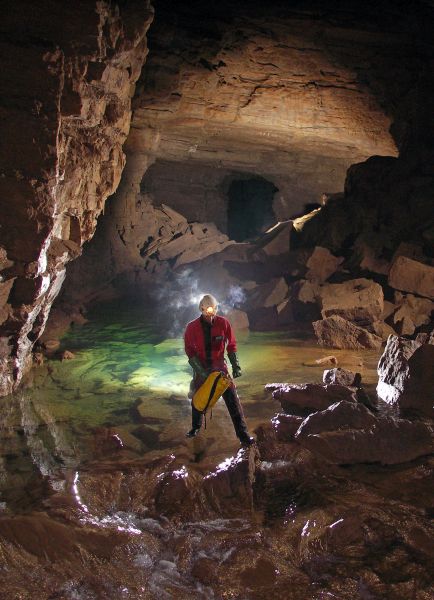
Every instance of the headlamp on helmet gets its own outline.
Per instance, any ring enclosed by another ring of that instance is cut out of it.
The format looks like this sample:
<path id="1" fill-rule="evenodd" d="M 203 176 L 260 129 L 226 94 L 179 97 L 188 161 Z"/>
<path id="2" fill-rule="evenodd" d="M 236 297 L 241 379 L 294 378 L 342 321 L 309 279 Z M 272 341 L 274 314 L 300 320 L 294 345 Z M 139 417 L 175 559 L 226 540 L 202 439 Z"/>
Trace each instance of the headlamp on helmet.
<path id="1" fill-rule="evenodd" d="M 210 294 L 206 294 L 201 300 L 199 304 L 199 308 L 202 313 L 207 316 L 211 317 L 215 316 L 217 312 L 218 306 L 217 300 Z"/>

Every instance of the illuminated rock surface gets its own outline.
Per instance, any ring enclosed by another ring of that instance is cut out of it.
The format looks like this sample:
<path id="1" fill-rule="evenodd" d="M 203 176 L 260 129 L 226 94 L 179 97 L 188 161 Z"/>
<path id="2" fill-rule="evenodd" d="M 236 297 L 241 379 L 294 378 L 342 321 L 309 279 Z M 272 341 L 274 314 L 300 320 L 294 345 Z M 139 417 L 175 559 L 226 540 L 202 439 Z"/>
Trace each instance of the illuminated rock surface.
<path id="1" fill-rule="evenodd" d="M 15 0 L 2 15 L 0 223 L 0 395 L 11 391 L 33 359 L 34 368 L 17 395 L 2 397 L 0 425 L 0 595 L 10 598 L 247 599 L 375 598 L 429 600 L 434 596 L 432 536 L 432 365 L 430 280 L 433 267 L 433 171 L 434 107 L 432 3 L 348 2 L 222 0 L 218 3 L 155 1 L 155 22 L 148 0 L 32 4 Z M 206 429 L 189 441 L 190 407 L 186 394 L 191 375 L 180 340 L 185 322 L 197 314 L 198 296 L 207 290 L 218 296 L 222 312 L 238 317 L 242 377 L 237 383 L 250 429 L 257 432 L 257 448 L 240 449 L 224 406 L 219 402 Z M 269 381 L 288 382 L 279 389 L 308 390 L 311 417 L 286 414 L 264 386 Z M 364 389 L 343 388 L 355 403 L 336 397 L 341 385 L 320 383 L 325 362 L 363 376 Z M 412 335 L 416 340 L 390 338 L 380 365 L 380 387 L 392 396 L 378 402 L 374 390 L 380 346 L 389 333 Z M 312 320 L 331 327 L 318 335 L 322 343 L 338 348 L 330 358 L 313 340 Z M 64 294 L 42 339 L 48 313 L 62 286 Z M 354 281 L 365 281 L 366 295 L 351 292 Z M 321 288 L 333 292 L 323 303 Z M 97 302 L 117 299 L 111 308 Z"/>

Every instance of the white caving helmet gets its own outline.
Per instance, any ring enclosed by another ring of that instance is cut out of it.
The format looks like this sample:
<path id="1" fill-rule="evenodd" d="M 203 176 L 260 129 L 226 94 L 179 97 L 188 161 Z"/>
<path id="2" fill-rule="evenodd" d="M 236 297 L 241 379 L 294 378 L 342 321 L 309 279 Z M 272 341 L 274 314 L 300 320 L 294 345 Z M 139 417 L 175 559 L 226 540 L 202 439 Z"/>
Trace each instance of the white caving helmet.
<path id="1" fill-rule="evenodd" d="M 210 294 L 205 294 L 200 301 L 199 306 L 200 311 L 204 314 L 212 317 L 216 315 L 218 307 L 218 303 L 215 297 Z"/>

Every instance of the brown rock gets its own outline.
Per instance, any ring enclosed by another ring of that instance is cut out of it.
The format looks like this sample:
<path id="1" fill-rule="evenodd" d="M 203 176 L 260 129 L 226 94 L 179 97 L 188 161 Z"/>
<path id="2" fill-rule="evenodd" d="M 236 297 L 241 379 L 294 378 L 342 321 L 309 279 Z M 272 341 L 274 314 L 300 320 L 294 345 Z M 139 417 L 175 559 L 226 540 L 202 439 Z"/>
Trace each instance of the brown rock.
<path id="1" fill-rule="evenodd" d="M 398 256 L 391 266 L 388 281 L 390 286 L 395 289 L 414 293 L 434 300 L 434 267 L 424 264 L 403 256 Z"/>
<path id="2" fill-rule="evenodd" d="M 217 578 L 216 569 L 216 565 L 215 560 L 203 556 L 195 560 L 192 567 L 191 574 L 193 577 L 205 585 L 209 585 L 215 582 Z"/>
<path id="3" fill-rule="evenodd" d="M 64 350 L 60 355 L 60 360 L 62 361 L 67 360 L 71 360 L 75 358 L 75 354 L 67 350 Z"/>
<path id="4" fill-rule="evenodd" d="M 177 515 L 178 517 L 187 514 L 194 515 L 193 499 L 195 494 L 194 489 L 196 481 L 193 474 L 189 472 L 184 465 L 165 474 L 161 477 L 156 491 L 155 502 L 155 506 L 158 512 L 168 516 Z"/>
<path id="5" fill-rule="evenodd" d="M 250 567 L 245 568 L 240 574 L 240 578 L 244 586 L 250 588 L 260 586 L 274 586 L 277 577 L 276 572 L 276 565 L 268 558 L 260 557 L 255 564 Z"/>
<path id="6" fill-rule="evenodd" d="M 345 386 L 351 386 L 360 387 L 362 378 L 360 373 L 355 373 L 351 371 L 340 368 L 332 368 L 334 369 L 325 370 L 323 374 L 323 382 L 326 384 L 339 384 Z"/>
<path id="7" fill-rule="evenodd" d="M 415 340 L 409 340 L 395 336 L 390 336 L 378 365 L 379 382 L 377 388 L 378 396 L 385 401 L 398 406 L 401 410 L 415 412 L 434 417 L 434 346 L 427 334 L 419 334 Z"/>
<path id="8" fill-rule="evenodd" d="M 336 257 L 326 248 L 317 246 L 305 265 L 309 268 L 306 274 L 306 279 L 313 282 L 322 283 L 326 281 L 333 273 L 335 273 L 339 266 L 344 261 L 343 257 Z"/>
<path id="9" fill-rule="evenodd" d="M 288 292 L 288 287 L 284 279 L 285 278 L 276 278 L 267 283 L 258 286 L 248 293 L 247 305 L 249 310 L 253 310 L 263 308 L 268 308 L 276 306 L 286 299 Z"/>
<path id="10" fill-rule="evenodd" d="M 336 384 L 330 385 L 325 385 L 310 383 L 303 384 L 267 384 L 264 389 L 271 390 L 274 399 L 279 401 L 284 411 L 291 414 L 294 410 L 311 411 L 323 410 L 333 404 L 339 401 L 344 400 L 351 402 L 356 402 L 356 397 L 355 390 L 343 385 Z"/>
<path id="11" fill-rule="evenodd" d="M 279 413 L 268 422 L 262 424 L 255 429 L 256 441 L 261 461 L 279 461 L 277 462 L 287 461 L 292 459 L 297 448 L 297 445 L 289 443 L 294 440 L 295 433 L 303 420 L 302 416 L 288 415 L 283 413 Z"/>
<path id="12" fill-rule="evenodd" d="M 324 319 L 335 315 L 356 323 L 362 326 L 379 320 L 382 318 L 384 303 L 383 291 L 380 285 L 367 279 L 361 278 L 338 284 L 327 284 L 320 287 L 318 294 L 321 310 L 321 314 Z"/>
<path id="13" fill-rule="evenodd" d="M 0 153 L 3 158 L 0 197 L 9 198 L 15 210 L 2 209 L 2 262 L 11 261 L 14 280 L 11 296 L 13 309 L 1 325 L 0 338 L 10 337 L 9 349 L 0 364 L 0 393 L 10 393 L 19 383 L 30 362 L 32 346 L 43 331 L 51 306 L 63 283 L 66 262 L 77 256 L 83 243 L 91 238 L 107 198 L 117 188 L 125 162 L 122 146 L 129 131 L 133 90 L 146 55 L 146 33 L 153 15 L 150 3 L 145 0 L 140 10 L 141 18 L 135 25 L 131 25 L 134 11 L 131 6 L 101 5 L 92 1 L 79 6 L 41 5 L 36 19 L 31 19 L 24 29 L 16 28 L 26 10 L 22 2 L 14 3 L 4 23 L 7 46 L 2 54 L 2 72 L 6 87 L 15 101 L 3 107 Z M 44 51 L 33 42 L 44 39 Z"/>
<path id="14" fill-rule="evenodd" d="M 334 315 L 334 316 L 313 323 L 313 327 L 319 343 L 321 346 L 325 346 L 337 348 L 359 349 L 368 348 L 379 349 L 382 344 L 382 339 L 378 336 L 362 328 L 355 325 L 342 317 Z"/>
<path id="15" fill-rule="evenodd" d="M 390 323 L 398 334 L 403 335 L 412 335 L 417 327 L 429 323 L 434 309 L 434 302 L 427 298 L 421 298 L 410 294 L 404 295 L 399 292 L 395 292 L 395 300 L 397 307 L 389 319 Z"/>
<path id="16" fill-rule="evenodd" d="M 390 268 L 390 264 L 387 260 L 380 258 L 376 255 L 375 249 L 366 244 L 361 243 L 358 245 L 358 249 L 361 255 L 360 268 L 365 271 L 369 271 L 375 273 L 383 275 L 387 275 Z"/>
<path id="17" fill-rule="evenodd" d="M 292 221 L 286 221 L 282 222 L 279 222 L 263 234 L 258 245 L 261 250 L 268 256 L 276 256 L 289 253 L 290 249 L 290 241 L 292 229 Z"/>
<path id="18" fill-rule="evenodd" d="M 303 279 L 295 282 L 291 286 L 291 290 L 290 294 L 292 307 L 294 315 L 297 320 L 308 321 L 316 320 L 320 318 L 320 312 L 317 301 L 317 296 L 320 285 L 315 282 L 311 282 Z"/>
<path id="19" fill-rule="evenodd" d="M 434 438 L 432 429 L 422 422 L 413 422 L 385 417 L 377 418 L 363 405 L 342 401 L 331 406 L 326 410 L 314 413 L 305 419 L 295 436 L 298 443 L 329 461 L 336 464 L 350 464 L 378 462 L 382 464 L 397 464 L 410 461 L 434 451 Z"/>
<path id="20" fill-rule="evenodd" d="M 225 312 L 225 316 L 230 322 L 234 330 L 238 331 L 239 330 L 245 330 L 249 329 L 249 319 L 247 313 L 241 310 L 237 309 L 230 309 Z"/>
<path id="21" fill-rule="evenodd" d="M 303 365 L 306 366 L 312 367 L 319 366 L 327 366 L 325 365 L 335 366 L 339 363 L 336 357 L 332 355 L 329 355 L 316 360 L 311 362 L 304 362 Z"/>
<path id="22" fill-rule="evenodd" d="M 136 428 L 131 431 L 132 435 L 139 439 L 143 444 L 149 448 L 154 448 L 158 447 L 159 443 L 159 432 L 147 425 L 143 424 Z"/>
<path id="23" fill-rule="evenodd" d="M 252 485 L 254 480 L 255 468 L 256 448 L 252 446 L 248 448 L 241 448 L 236 455 L 229 458 L 217 466 L 215 470 L 204 477 L 204 491 L 208 498 L 210 505 L 216 510 L 226 513 L 235 514 L 239 511 L 251 510 L 253 506 L 253 494 Z"/>

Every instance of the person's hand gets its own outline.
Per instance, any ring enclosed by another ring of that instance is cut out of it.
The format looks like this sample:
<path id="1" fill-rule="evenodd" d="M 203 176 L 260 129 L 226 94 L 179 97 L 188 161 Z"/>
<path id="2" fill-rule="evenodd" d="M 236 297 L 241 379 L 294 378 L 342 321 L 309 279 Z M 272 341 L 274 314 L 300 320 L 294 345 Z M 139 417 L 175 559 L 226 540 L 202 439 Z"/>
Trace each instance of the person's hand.
<path id="1" fill-rule="evenodd" d="M 239 365 L 235 366 L 234 366 L 232 370 L 232 374 L 233 378 L 237 378 L 241 376 L 242 374 L 242 373 L 241 369 Z"/>
<path id="2" fill-rule="evenodd" d="M 237 355 L 235 352 L 231 352 L 227 354 L 230 361 L 232 368 L 232 370 L 233 378 L 237 378 L 241 376 L 242 375 L 241 368 L 239 364 Z"/>

